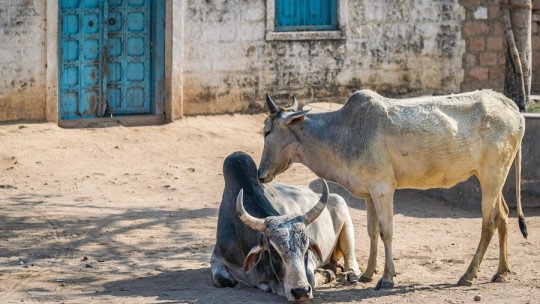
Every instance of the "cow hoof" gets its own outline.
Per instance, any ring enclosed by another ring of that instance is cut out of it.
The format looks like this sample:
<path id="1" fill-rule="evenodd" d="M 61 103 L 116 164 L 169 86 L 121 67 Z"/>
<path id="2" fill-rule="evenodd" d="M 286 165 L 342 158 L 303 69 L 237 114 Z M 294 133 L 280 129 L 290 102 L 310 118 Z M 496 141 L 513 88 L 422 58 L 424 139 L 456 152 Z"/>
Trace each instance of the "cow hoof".
<path id="1" fill-rule="evenodd" d="M 342 282 L 357 283 L 359 280 L 359 278 L 357 274 L 353 270 L 349 269 L 348 271 L 343 272 L 340 274 L 339 275 L 340 277 L 339 281 Z"/>
<path id="2" fill-rule="evenodd" d="M 497 275 L 494 275 L 491 281 L 493 283 L 506 283 L 507 281 L 507 280 L 504 275 L 500 274 L 495 274 Z"/>
<path id="3" fill-rule="evenodd" d="M 348 282 L 353 283 L 357 283 L 359 280 L 359 278 L 357 274 L 353 272 L 352 272 L 347 275 L 348 281 Z"/>
<path id="4" fill-rule="evenodd" d="M 463 277 L 461 277 L 457 284 L 459 286 L 472 286 L 472 280 L 467 279 Z"/>
<path id="5" fill-rule="evenodd" d="M 359 279 L 360 282 L 365 282 L 363 283 L 372 282 L 373 280 L 373 278 L 372 277 L 368 277 L 363 275 L 361 275 Z"/>
<path id="6" fill-rule="evenodd" d="M 381 278 L 378 282 L 375 288 L 375 290 L 386 289 L 388 289 L 393 288 L 394 284 L 392 281 L 388 281 L 383 278 Z"/>

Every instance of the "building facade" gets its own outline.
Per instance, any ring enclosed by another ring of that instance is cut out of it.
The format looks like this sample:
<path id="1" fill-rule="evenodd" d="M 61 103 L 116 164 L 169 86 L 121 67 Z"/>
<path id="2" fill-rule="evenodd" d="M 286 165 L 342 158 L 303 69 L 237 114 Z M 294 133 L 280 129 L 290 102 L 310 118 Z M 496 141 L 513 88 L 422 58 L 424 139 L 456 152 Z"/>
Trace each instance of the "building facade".
<path id="1" fill-rule="evenodd" d="M 369 88 L 389 96 L 407 96 L 454 93 L 482 88 L 502 90 L 504 78 L 504 47 L 499 0 L 403 0 L 399 1 L 357 0 L 96 0 L 24 1 L 0 0 L 0 117 L 0 121 L 64 121 L 94 119 L 102 117 L 152 117 L 168 122 L 186 115 L 262 111 L 264 94 L 268 92 L 279 102 L 286 103 L 293 94 L 303 103 L 318 101 L 344 102 L 354 90 Z M 533 19 L 533 90 L 540 88 L 540 76 L 534 65 L 540 62 L 540 38 L 537 19 Z"/>

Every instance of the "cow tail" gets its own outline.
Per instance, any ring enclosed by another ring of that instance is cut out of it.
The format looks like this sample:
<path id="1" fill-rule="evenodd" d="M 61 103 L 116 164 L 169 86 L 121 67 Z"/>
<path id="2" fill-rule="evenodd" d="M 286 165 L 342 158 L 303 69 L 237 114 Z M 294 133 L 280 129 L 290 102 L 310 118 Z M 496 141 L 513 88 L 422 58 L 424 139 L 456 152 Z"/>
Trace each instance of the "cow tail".
<path id="1" fill-rule="evenodd" d="M 528 238 L 528 234 L 524 215 L 522 210 L 521 201 L 521 146 L 517 152 L 514 160 L 515 170 L 515 180 L 516 202 L 518 221 L 519 227 L 524 238 Z"/>

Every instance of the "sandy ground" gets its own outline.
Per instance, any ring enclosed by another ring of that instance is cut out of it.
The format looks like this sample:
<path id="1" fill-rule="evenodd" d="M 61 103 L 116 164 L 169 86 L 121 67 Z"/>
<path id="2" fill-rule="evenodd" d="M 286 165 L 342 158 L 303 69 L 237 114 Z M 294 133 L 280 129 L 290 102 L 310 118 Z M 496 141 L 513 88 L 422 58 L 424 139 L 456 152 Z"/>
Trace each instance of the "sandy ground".
<path id="1" fill-rule="evenodd" d="M 208 261 L 213 247 L 217 212 L 223 188 L 222 163 L 226 156 L 237 150 L 245 151 L 259 161 L 263 142 L 261 132 L 263 119 L 262 115 L 233 115 L 187 118 L 164 126 L 132 127 L 113 126 L 93 129 L 61 129 L 52 124 L 0 125 L 0 303 L 257 303 L 286 302 L 283 298 L 248 287 L 221 289 L 212 286 Z M 350 285 L 332 283 L 315 291 L 315 303 L 363 302 L 368 303 L 470 303 L 477 294 L 487 303 L 540 303 L 540 209 L 525 208 L 530 236 L 528 240 L 521 238 L 513 211 L 509 229 L 509 258 L 514 272 L 506 284 L 487 283 L 496 270 L 498 258 L 498 238 L 494 237 L 485 257 L 475 285 L 471 287 L 456 287 L 456 283 L 470 262 L 480 236 L 480 206 L 459 205 L 438 201 L 413 191 L 400 191 L 396 194 L 394 249 L 396 271 L 396 289 L 373 291 L 375 282 Z M 364 202 L 354 199 L 334 184 L 330 190 L 343 194 L 348 201 L 356 230 L 356 254 L 362 268 L 366 266 L 368 249 Z M 318 191 L 322 184 L 306 167 L 295 165 L 289 171 L 279 177 L 277 181 L 311 186 Z M 379 266 L 382 271 L 383 250 L 380 242 Z"/>

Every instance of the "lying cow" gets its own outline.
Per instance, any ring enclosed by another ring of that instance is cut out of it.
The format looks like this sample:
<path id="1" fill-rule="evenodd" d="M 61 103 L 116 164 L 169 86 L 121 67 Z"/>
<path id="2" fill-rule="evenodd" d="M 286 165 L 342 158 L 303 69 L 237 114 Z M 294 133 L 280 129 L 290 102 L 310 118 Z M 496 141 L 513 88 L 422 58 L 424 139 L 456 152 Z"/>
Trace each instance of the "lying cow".
<path id="1" fill-rule="evenodd" d="M 527 233 L 520 199 L 521 143 L 525 129 L 525 122 L 516 105 L 502 94 L 487 90 L 454 95 L 404 100 L 389 99 L 366 89 L 353 94 L 341 110 L 332 112 L 307 115 L 307 111 L 280 109 L 267 95 L 267 105 L 270 111 L 269 117 L 264 125 L 265 143 L 258 174 L 261 181 L 268 182 L 275 176 L 285 171 L 294 162 L 301 162 L 320 177 L 339 183 L 356 196 L 365 199 L 368 218 L 367 225 L 371 243 L 368 267 L 359 280 L 370 281 L 376 269 L 377 253 L 377 239 L 379 232 L 385 248 L 385 266 L 383 275 L 376 288 L 392 288 L 395 273 L 392 255 L 393 217 L 393 197 L 395 189 L 410 188 L 414 189 L 449 188 L 475 174 L 480 183 L 482 194 L 482 211 L 483 219 L 480 243 L 471 263 L 457 285 L 471 285 L 476 275 L 483 256 L 496 228 L 498 228 L 500 244 L 499 267 L 492 281 L 503 282 L 510 271 L 507 255 L 508 208 L 502 194 L 502 189 L 513 161 L 515 160 L 517 213 L 522 234 L 527 238 Z"/>
<path id="2" fill-rule="evenodd" d="M 226 158 L 223 167 L 225 187 L 219 211 L 216 242 L 211 259 L 211 267 L 214 284 L 220 287 L 230 287 L 239 282 L 284 296 L 290 301 L 302 301 L 312 298 L 312 289 L 323 282 L 324 275 L 315 275 L 317 269 L 343 256 L 348 281 L 354 282 L 358 280 L 359 270 L 354 251 L 354 232 L 347 206 L 342 197 L 334 194 L 328 194 L 328 188 L 325 181 L 321 198 L 308 188 L 282 185 L 277 184 L 266 186 L 258 182 L 256 165 L 250 155 L 237 151 Z"/>

